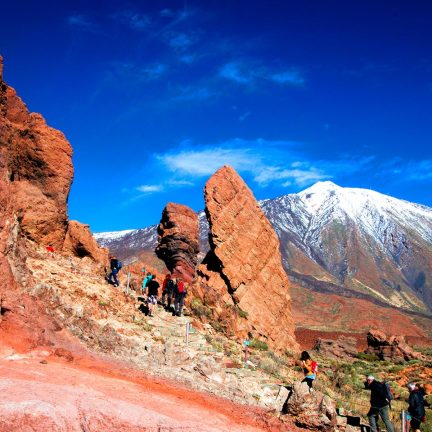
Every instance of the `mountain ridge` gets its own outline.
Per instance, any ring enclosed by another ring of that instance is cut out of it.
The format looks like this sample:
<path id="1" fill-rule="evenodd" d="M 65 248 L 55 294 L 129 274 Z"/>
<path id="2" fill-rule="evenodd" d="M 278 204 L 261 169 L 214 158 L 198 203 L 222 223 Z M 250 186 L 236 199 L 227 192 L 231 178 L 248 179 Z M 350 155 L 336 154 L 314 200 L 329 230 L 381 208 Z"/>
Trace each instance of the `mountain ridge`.
<path id="1" fill-rule="evenodd" d="M 374 297 L 382 303 L 427 315 L 432 312 L 432 284 L 430 280 L 432 272 L 432 209 L 426 206 L 399 199 L 368 189 L 341 187 L 330 181 L 317 183 L 299 193 L 283 195 L 276 198 L 263 200 L 259 203 L 279 237 L 284 268 L 290 277 L 300 278 L 302 283 L 313 290 L 322 291 L 322 285 L 327 283 L 331 292 L 351 291 L 364 298 Z M 128 256 L 127 246 L 131 242 L 145 250 L 154 249 L 158 237 L 152 234 L 156 225 L 144 229 L 127 232 L 123 237 L 115 233 L 113 238 L 100 233 L 94 234 L 100 243 L 121 255 Z M 207 223 L 204 212 L 200 212 L 201 251 L 206 252 Z"/>

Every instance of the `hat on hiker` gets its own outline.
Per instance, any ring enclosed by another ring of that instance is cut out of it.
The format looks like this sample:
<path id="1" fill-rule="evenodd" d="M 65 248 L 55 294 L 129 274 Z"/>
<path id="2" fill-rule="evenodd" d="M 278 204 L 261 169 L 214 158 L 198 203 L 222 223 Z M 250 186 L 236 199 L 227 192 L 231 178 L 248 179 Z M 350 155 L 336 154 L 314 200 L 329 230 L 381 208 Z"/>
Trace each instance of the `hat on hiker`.
<path id="1" fill-rule="evenodd" d="M 376 379 L 375 378 L 373 375 L 369 375 L 367 378 L 368 381 L 372 381 Z"/>
<path id="2" fill-rule="evenodd" d="M 416 387 L 416 384 L 414 383 L 409 383 L 407 386 L 409 390 L 413 391 Z"/>

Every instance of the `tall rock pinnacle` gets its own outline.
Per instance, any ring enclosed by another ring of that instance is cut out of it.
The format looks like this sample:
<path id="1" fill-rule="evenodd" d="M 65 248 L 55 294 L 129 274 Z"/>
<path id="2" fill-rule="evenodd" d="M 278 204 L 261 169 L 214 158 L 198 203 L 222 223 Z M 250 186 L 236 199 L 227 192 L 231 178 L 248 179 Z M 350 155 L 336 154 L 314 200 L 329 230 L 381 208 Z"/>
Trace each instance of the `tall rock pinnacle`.
<path id="1" fill-rule="evenodd" d="M 232 167 L 224 166 L 209 179 L 205 187 L 206 214 L 210 225 L 209 241 L 211 249 L 197 271 L 198 277 L 194 287 L 194 294 L 202 299 L 204 303 L 212 307 L 217 319 L 232 332 L 240 337 L 249 335 L 264 341 L 274 350 L 281 351 L 288 349 L 296 352 L 298 348 L 294 333 L 294 323 L 291 311 L 291 304 L 289 292 L 290 284 L 282 265 L 278 238 L 271 225 L 262 211 L 251 191 Z"/>

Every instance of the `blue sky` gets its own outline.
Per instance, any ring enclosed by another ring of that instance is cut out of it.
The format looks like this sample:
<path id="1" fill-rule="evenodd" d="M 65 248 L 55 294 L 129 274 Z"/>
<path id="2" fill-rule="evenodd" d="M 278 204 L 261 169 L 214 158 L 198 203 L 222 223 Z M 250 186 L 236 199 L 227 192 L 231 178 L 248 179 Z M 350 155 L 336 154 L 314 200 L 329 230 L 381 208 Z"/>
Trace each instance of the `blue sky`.
<path id="1" fill-rule="evenodd" d="M 31 110 L 42 113 L 50 125 L 63 131 L 74 148 L 75 177 L 69 200 L 69 217 L 88 223 L 94 232 L 143 227 L 158 222 L 164 205 L 169 201 L 180 202 L 198 210 L 203 208 L 203 186 L 208 177 L 222 164 L 234 165 L 260 200 L 299 191 L 320 180 L 330 180 L 342 186 L 371 188 L 400 198 L 432 206 L 432 25 L 432 3 L 424 1 L 252 1 L 89 1 L 38 1 L 4 2 L 0 19 L 0 51 L 5 58 L 5 80 L 15 88 Z"/>

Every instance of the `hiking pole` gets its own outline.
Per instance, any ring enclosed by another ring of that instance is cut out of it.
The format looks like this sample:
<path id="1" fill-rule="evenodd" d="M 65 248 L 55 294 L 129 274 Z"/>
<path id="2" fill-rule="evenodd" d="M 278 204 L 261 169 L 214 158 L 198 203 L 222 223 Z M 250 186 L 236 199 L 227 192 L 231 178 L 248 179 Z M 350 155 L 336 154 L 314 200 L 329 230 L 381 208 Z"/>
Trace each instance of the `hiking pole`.
<path id="1" fill-rule="evenodd" d="M 406 425 L 405 414 L 405 410 L 402 410 L 401 413 L 400 418 L 401 416 L 401 432 L 406 432 Z"/>
<path id="2" fill-rule="evenodd" d="M 127 296 L 129 294 L 129 290 L 130 280 L 131 274 L 129 271 L 127 275 L 127 281 L 126 292 Z"/>
<path id="3" fill-rule="evenodd" d="M 186 346 L 188 346 L 189 341 L 190 323 L 188 323 L 190 322 L 186 323 Z"/>

